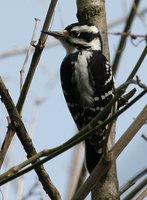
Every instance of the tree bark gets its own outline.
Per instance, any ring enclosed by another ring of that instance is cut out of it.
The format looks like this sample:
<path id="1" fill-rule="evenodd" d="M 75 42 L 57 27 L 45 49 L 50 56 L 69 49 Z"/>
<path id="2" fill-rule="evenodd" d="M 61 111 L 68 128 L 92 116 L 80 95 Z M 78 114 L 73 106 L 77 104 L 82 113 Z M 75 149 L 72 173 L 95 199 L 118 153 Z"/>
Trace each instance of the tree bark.
<path id="1" fill-rule="evenodd" d="M 109 51 L 108 41 L 107 32 L 106 13 L 105 6 L 105 0 L 77 0 L 77 17 L 79 22 L 91 23 L 95 25 L 99 30 L 101 34 L 102 38 L 103 46 L 103 53 L 106 57 L 109 61 L 110 60 Z M 103 179 L 100 184 L 96 185 L 92 190 L 92 200 L 104 200 L 110 199 L 108 200 L 114 199 L 112 200 L 117 199 L 118 193 L 118 182 L 116 170 L 116 166 L 115 162 L 107 174 Z M 108 148 L 110 148 L 114 145 L 115 139 L 115 123 L 114 123 L 111 129 L 110 135 L 108 143 Z"/>
<path id="2" fill-rule="evenodd" d="M 103 46 L 103 53 L 109 61 L 109 49 L 108 45 L 107 28 L 106 16 L 105 5 L 105 0 L 77 0 L 77 17 L 79 22 L 91 23 L 95 25 L 99 30 L 101 34 L 102 38 Z"/>

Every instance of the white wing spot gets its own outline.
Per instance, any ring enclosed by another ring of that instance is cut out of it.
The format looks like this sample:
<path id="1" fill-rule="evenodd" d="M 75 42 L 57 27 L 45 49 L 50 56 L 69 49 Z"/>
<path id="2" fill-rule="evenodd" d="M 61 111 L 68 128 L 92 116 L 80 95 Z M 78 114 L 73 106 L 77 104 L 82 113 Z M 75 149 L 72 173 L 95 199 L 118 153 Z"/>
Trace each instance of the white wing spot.
<path id="1" fill-rule="evenodd" d="M 103 138 L 104 141 L 106 139 L 106 135 L 104 135 Z"/>
<path id="2" fill-rule="evenodd" d="M 99 97 L 94 97 L 94 100 L 97 101 L 99 100 Z"/>
<path id="3" fill-rule="evenodd" d="M 102 111 L 103 109 L 103 107 L 96 107 L 97 112 L 98 111 Z"/>
<path id="4" fill-rule="evenodd" d="M 100 154 L 103 152 L 102 148 L 98 149 L 97 153 Z"/>
<path id="5" fill-rule="evenodd" d="M 111 67 L 107 64 L 105 64 L 106 68 L 106 72 L 108 72 L 110 68 Z"/>
<path id="6" fill-rule="evenodd" d="M 112 90 L 108 91 L 110 92 L 103 94 L 105 95 L 101 95 L 102 100 L 106 99 L 108 96 L 113 94 Z"/>
<path id="7" fill-rule="evenodd" d="M 107 85 L 112 79 L 112 73 L 109 78 L 109 79 L 106 80 L 104 84 L 105 85 Z"/>
<path id="8" fill-rule="evenodd" d="M 89 110 L 95 112 L 96 110 L 96 109 L 91 107 L 90 109 L 89 107 Z"/>

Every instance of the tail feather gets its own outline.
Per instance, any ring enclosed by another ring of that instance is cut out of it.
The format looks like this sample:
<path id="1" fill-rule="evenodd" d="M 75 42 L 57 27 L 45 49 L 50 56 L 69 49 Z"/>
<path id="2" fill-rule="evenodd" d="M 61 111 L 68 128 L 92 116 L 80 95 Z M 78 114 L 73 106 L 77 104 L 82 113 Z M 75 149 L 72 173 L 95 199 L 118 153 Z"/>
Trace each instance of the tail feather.
<path id="1" fill-rule="evenodd" d="M 103 154 L 103 152 L 96 152 L 95 148 L 93 146 L 89 141 L 90 140 L 86 140 L 85 142 L 86 150 L 86 165 L 89 172 L 90 174 L 96 166 L 100 160 Z"/>

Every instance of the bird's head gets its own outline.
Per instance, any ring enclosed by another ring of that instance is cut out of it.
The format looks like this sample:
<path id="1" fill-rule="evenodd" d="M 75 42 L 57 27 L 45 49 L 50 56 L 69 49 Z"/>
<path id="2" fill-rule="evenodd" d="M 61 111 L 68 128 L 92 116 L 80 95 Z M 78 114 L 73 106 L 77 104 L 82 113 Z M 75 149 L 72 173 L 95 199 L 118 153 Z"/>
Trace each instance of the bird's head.
<path id="1" fill-rule="evenodd" d="M 88 49 L 89 50 L 93 50 L 102 51 L 102 43 L 101 36 L 99 31 L 96 26 L 89 24 L 85 24 L 75 23 L 66 27 L 63 32 L 51 31 L 41 31 L 44 33 L 50 35 L 54 37 L 60 41 L 67 51 L 67 54 L 74 52 L 75 52 L 78 50 L 84 50 Z"/>

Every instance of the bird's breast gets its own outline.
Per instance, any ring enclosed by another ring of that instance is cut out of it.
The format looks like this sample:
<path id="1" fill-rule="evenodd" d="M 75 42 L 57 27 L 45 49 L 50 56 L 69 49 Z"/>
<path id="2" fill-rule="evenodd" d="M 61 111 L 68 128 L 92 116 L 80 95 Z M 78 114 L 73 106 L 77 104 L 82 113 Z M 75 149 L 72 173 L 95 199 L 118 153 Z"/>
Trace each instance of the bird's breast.
<path id="1" fill-rule="evenodd" d="M 94 92 L 92 86 L 90 82 L 89 75 L 89 71 L 88 73 L 89 67 L 90 59 L 92 55 L 92 52 L 84 51 L 80 51 L 77 57 L 77 59 L 74 63 L 74 71 L 73 82 L 75 82 L 81 98 L 83 104 L 88 105 L 92 104 L 93 102 L 93 96 Z"/>

